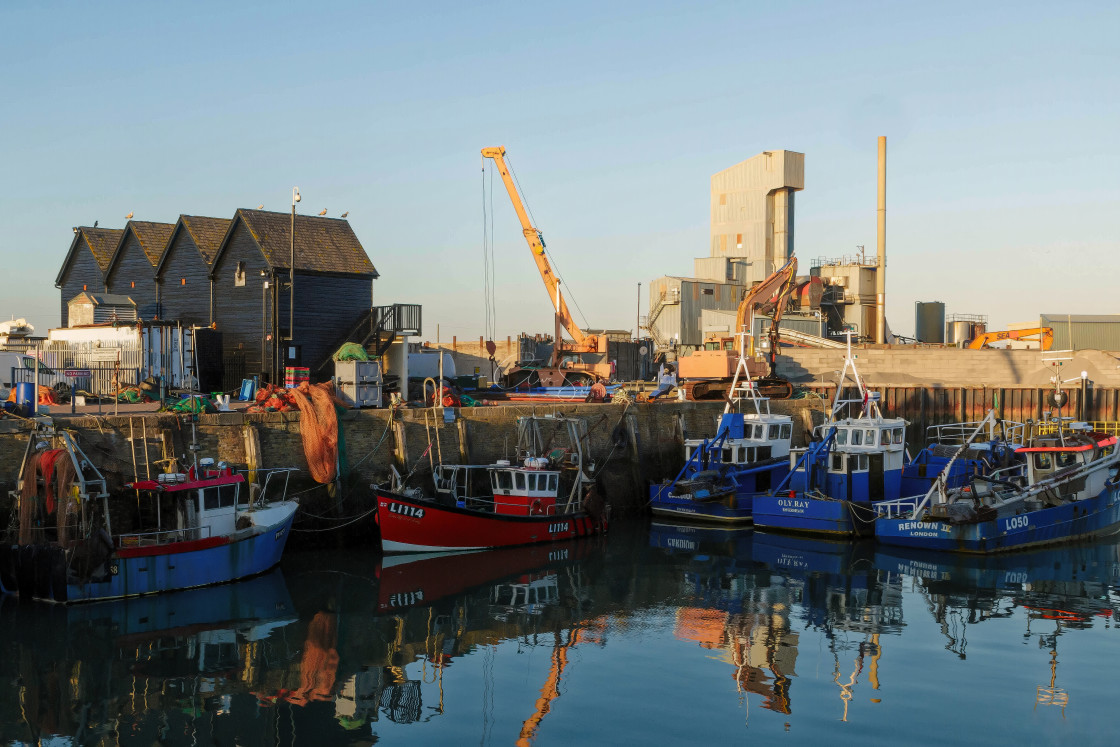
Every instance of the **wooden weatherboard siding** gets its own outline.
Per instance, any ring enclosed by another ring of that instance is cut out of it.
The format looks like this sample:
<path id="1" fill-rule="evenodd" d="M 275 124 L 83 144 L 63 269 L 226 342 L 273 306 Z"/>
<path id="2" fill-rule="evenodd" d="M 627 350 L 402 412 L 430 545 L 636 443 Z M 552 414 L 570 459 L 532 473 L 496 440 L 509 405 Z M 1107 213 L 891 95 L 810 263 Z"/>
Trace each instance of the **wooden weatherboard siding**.
<path id="1" fill-rule="evenodd" d="M 61 326 L 68 327 L 68 305 L 70 300 L 84 291 L 92 293 L 103 293 L 105 289 L 103 274 L 101 269 L 87 245 L 82 241 L 70 263 L 61 275 Z"/>
<path id="2" fill-rule="evenodd" d="M 263 284 L 266 279 L 261 277 L 262 270 L 269 274 L 270 268 L 254 239 L 242 221 L 236 221 L 212 270 L 214 286 L 214 322 L 222 336 L 224 350 L 228 352 L 240 350 L 244 353 L 247 373 L 263 372 L 267 367 L 262 367 L 262 295 L 263 300 L 264 334 L 271 330 L 273 288 L 263 292 Z M 236 269 L 239 262 L 244 262 L 245 284 L 241 286 L 236 285 Z M 271 343 L 265 343 L 265 360 L 271 355 Z"/>
<path id="3" fill-rule="evenodd" d="M 210 268 L 189 230 L 180 222 L 175 229 L 159 268 L 160 300 L 162 308 L 162 318 L 169 321 L 178 321 L 185 325 L 207 325 L 211 324 L 210 307 L 211 293 Z"/>
<path id="4" fill-rule="evenodd" d="M 61 321 L 63 326 L 68 326 L 68 303 L 81 292 L 105 293 L 105 273 L 109 266 L 114 252 L 123 234 L 123 230 L 91 227 L 81 227 L 76 230 L 69 250 L 54 284 L 61 290 Z"/>
<path id="5" fill-rule="evenodd" d="M 372 286 L 370 277 L 311 274 L 297 271 L 295 281 L 295 319 L 294 344 L 301 346 L 303 366 L 315 367 L 334 351 L 329 348 L 356 323 L 360 315 L 369 310 L 372 304 Z M 279 303 L 281 327 L 287 329 L 289 298 L 287 292 L 282 292 Z"/>

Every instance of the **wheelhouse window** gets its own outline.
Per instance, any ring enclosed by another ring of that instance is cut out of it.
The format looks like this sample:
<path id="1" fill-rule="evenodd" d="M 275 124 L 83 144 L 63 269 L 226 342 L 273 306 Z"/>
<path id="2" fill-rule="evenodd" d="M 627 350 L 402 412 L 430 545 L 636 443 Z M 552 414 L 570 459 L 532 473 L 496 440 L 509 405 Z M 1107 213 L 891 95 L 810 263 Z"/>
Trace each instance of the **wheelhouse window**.
<path id="1" fill-rule="evenodd" d="M 1034 464 L 1035 470 L 1046 471 L 1052 469 L 1052 461 L 1049 453 L 1045 452 L 1035 452 Z"/>
<path id="2" fill-rule="evenodd" d="M 791 438 L 792 428 L 792 424 L 782 424 L 780 431 L 780 439 L 787 440 Z"/>
<path id="3" fill-rule="evenodd" d="M 886 446 L 891 444 L 891 433 L 888 429 L 884 429 L 880 431 L 880 445 Z"/>
<path id="4" fill-rule="evenodd" d="M 848 436 L 848 429 L 837 429 L 835 436 L 835 443 L 841 446 L 847 444 Z"/>
<path id="5" fill-rule="evenodd" d="M 555 474 L 549 474 L 548 485 L 549 485 L 548 489 L 553 492 L 556 492 L 557 488 L 557 484 L 558 476 Z"/>
<path id="6" fill-rule="evenodd" d="M 778 424 L 773 424 L 769 426 L 768 433 L 768 438 L 771 440 L 775 440 L 779 438 L 780 428 Z"/>
<path id="7" fill-rule="evenodd" d="M 876 441 L 875 430 L 869 428 L 866 432 L 866 439 L 865 443 L 870 446 L 875 445 Z"/>
<path id="8" fill-rule="evenodd" d="M 834 453 L 831 456 L 830 472 L 837 472 L 841 473 L 845 471 L 846 454 Z"/>
<path id="9" fill-rule="evenodd" d="M 899 427 L 892 430 L 894 444 L 902 444 L 904 440 L 904 432 L 903 428 Z"/>
<path id="10" fill-rule="evenodd" d="M 853 430 L 851 433 L 851 443 L 854 447 L 862 444 L 863 432 L 860 430 Z"/>
<path id="11" fill-rule="evenodd" d="M 494 485 L 496 490 L 507 491 L 512 490 L 512 480 L 510 472 L 505 470 L 501 470 L 493 473 L 494 477 Z"/>
<path id="12" fill-rule="evenodd" d="M 525 474 L 521 472 L 515 472 L 514 479 L 515 489 L 519 491 L 523 491 L 526 489 L 525 480 Z"/>

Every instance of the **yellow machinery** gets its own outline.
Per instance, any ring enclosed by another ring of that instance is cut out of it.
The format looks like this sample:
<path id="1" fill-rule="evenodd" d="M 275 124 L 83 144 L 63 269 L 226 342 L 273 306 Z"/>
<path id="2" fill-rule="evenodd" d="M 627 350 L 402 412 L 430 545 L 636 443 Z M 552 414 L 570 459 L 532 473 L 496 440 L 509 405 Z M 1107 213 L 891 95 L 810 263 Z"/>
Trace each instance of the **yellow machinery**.
<path id="1" fill-rule="evenodd" d="M 569 311 L 560 289 L 560 283 L 547 258 L 542 233 L 533 226 L 504 159 L 505 149 L 500 146 L 481 149 L 482 156 L 493 160 L 502 178 L 523 230 L 524 235 L 555 310 L 555 339 L 552 359 L 547 367 L 527 368 L 514 367 L 506 373 L 507 385 L 516 386 L 524 384 L 551 387 L 569 385 L 590 385 L 598 376 L 607 379 L 610 375 L 610 363 L 585 363 L 580 359 L 583 353 L 602 354 L 609 352 L 606 335 L 587 335 L 576 324 Z M 561 329 L 566 330 L 574 342 L 568 343 L 561 339 Z"/>
<path id="2" fill-rule="evenodd" d="M 762 394 L 775 399 L 788 398 L 792 393 L 792 385 L 775 374 L 775 362 L 778 349 L 778 327 L 786 303 L 794 288 L 798 263 L 792 256 L 786 264 L 746 292 L 738 307 L 734 332 L 739 344 L 727 344 L 736 338 L 725 338 L 718 341 L 720 349 L 699 350 L 678 359 L 678 375 L 688 399 L 723 399 L 728 395 L 740 357 L 746 358 L 747 369 Z M 768 310 L 772 317 L 768 361 L 761 360 L 754 346 L 753 331 L 755 315 Z"/>
<path id="3" fill-rule="evenodd" d="M 1047 327 L 1041 327 L 1016 330 L 1012 330 L 989 332 L 982 333 L 970 340 L 966 347 L 970 349 L 979 349 L 987 347 L 993 342 L 1007 340 L 1038 339 L 1042 351 L 1050 350 L 1053 344 L 1054 336 L 1053 328 Z"/>

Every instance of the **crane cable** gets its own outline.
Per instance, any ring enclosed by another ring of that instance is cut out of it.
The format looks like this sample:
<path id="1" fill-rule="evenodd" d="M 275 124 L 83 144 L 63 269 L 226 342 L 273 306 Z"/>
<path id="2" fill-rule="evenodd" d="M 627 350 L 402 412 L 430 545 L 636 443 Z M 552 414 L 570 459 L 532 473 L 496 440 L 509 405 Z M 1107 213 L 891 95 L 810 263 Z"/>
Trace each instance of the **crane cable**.
<path id="1" fill-rule="evenodd" d="M 482 183 L 483 240 L 484 306 L 484 331 L 488 339 L 493 340 L 496 334 L 496 314 L 493 245 L 493 171 L 489 167 L 488 159 L 483 158 Z M 490 169 L 489 208 L 489 218 L 487 206 L 487 173 Z"/>
<path id="2" fill-rule="evenodd" d="M 529 216 L 533 226 L 539 225 L 533 215 L 525 192 L 521 186 L 509 156 L 506 154 L 505 159 Z M 548 249 L 538 228 L 538 236 L 540 237 L 542 249 L 547 255 L 553 268 L 554 272 L 563 285 L 570 289 L 569 285 L 561 272 L 554 256 Z M 566 295 L 579 313 L 585 329 L 590 326 L 585 315 L 574 296 L 570 291 Z"/>

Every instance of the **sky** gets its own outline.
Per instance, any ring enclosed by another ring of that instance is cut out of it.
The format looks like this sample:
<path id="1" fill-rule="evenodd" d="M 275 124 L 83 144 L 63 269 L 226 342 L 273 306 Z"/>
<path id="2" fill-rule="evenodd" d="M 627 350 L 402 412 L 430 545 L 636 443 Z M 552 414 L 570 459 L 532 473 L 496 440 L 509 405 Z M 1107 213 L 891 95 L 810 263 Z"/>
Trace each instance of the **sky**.
<path id="1" fill-rule="evenodd" d="M 240 206 L 289 211 L 292 186 L 301 190 L 300 213 L 345 212 L 380 274 L 374 303 L 422 303 L 425 339 L 476 338 L 486 330 L 481 147 L 503 145 L 562 277 L 578 323 L 593 328 L 633 329 L 652 278 L 692 274 L 692 258 L 708 255 L 710 176 L 766 149 L 805 152 L 805 189 L 796 196 L 795 251 L 804 268 L 815 257 L 839 257 L 876 244 L 876 137 L 888 137 L 887 238 L 887 320 L 895 332 L 913 334 L 915 301 L 944 301 L 948 313 L 987 314 L 994 330 L 1047 313 L 1120 313 L 1114 289 L 1120 238 L 1120 3 L 769 3 L 743 2 L 389 3 L 378 2 L 0 3 L 0 268 L 0 318 L 26 317 L 40 333 L 59 324 L 59 291 L 53 285 L 78 224 L 123 228 L 126 216 L 173 223 L 180 213 L 230 218 Z M 552 330 L 551 305 L 504 191 L 493 200 L 494 326 L 496 337 Z"/>

